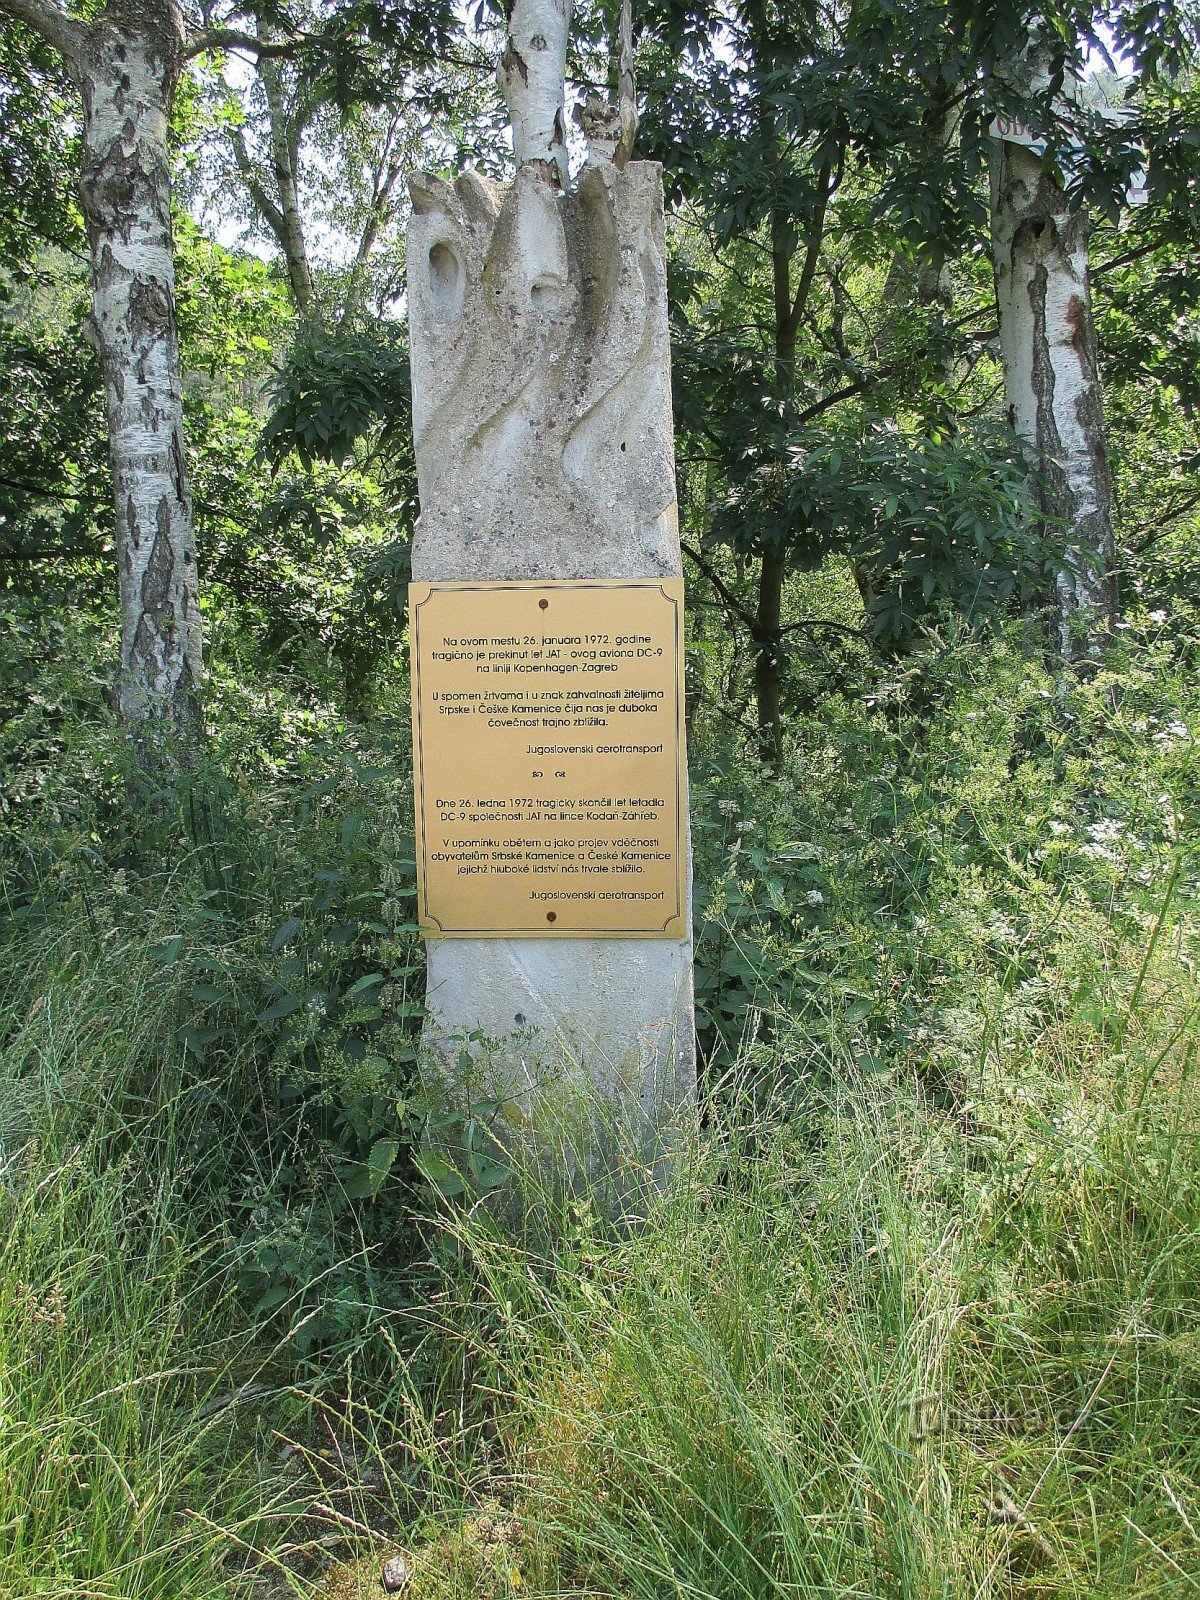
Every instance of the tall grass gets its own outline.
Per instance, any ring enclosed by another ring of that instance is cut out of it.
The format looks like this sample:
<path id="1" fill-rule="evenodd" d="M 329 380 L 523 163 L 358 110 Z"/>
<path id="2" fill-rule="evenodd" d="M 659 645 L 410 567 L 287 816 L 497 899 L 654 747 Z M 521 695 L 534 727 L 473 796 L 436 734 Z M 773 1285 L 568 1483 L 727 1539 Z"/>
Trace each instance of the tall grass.
<path id="1" fill-rule="evenodd" d="M 0 1381 L 4 1386 L 4 1425 L 0 1433 L 0 1594 L 18 1596 L 204 1597 L 222 1592 L 211 1558 L 213 1540 L 199 1535 L 194 1512 L 229 1514 L 215 1469 L 230 1465 L 230 1420 L 206 1420 L 205 1403 L 229 1388 L 236 1365 L 204 1241 L 193 1235 L 181 1197 L 162 1190 L 150 1193 L 136 1168 L 100 1170 L 86 1145 L 57 1166 L 22 1171 L 19 1195 L 10 1193 L 4 1206 L 5 1248 L 0 1275 Z"/>
<path id="2" fill-rule="evenodd" d="M 0 1084 L 0 1225 L 4 1239 L 0 1275 L 0 1596 L 141 1600 L 226 1595 L 223 1559 L 236 1548 L 224 1532 L 255 1510 L 242 1496 L 253 1446 L 232 1397 L 255 1361 L 231 1292 L 227 1239 L 196 1184 L 206 1156 L 196 1098 L 212 1091 L 188 1069 L 178 1037 L 177 992 L 153 938 L 131 939 L 114 926 L 101 941 L 85 926 L 54 931 L 4 951 L 5 1046 Z"/>
<path id="3" fill-rule="evenodd" d="M 833 697 L 799 730 L 787 781 L 769 785 L 701 725 L 695 738 L 698 961 L 707 1067 L 701 1117 L 669 1183 L 637 1226 L 618 1227 L 526 1172 L 523 1229 L 480 1207 L 439 1208 L 405 1165 L 420 957 L 407 930 L 410 867 L 393 745 L 342 764 L 338 743 L 268 749 L 249 776 L 228 777 L 201 848 L 168 839 L 127 868 L 82 785 L 55 767 L 48 802 L 17 799 L 0 847 L 14 882 L 0 972 L 0 1596 L 74 1600 L 376 1598 L 381 1559 L 402 1547 L 415 1572 L 409 1600 L 510 1600 L 514 1594 L 650 1600 L 1179 1598 L 1200 1590 L 1200 1165 L 1197 1161 L 1197 886 L 1188 825 L 1199 797 L 1193 686 L 1148 655 L 1059 697 L 1017 640 L 964 644 L 879 688 L 873 707 Z M 378 1186 L 369 1159 L 380 1143 L 398 1156 Z"/>
<path id="4" fill-rule="evenodd" d="M 861 1072 L 846 1049 L 830 1092 L 798 1097 L 783 1035 L 758 1056 L 756 1082 L 732 1084 L 646 1224 L 630 1232 L 605 1228 L 582 1211 L 570 1236 L 540 1229 L 536 1170 L 524 1175 L 533 1200 L 523 1245 L 478 1207 L 444 1224 L 464 1269 L 442 1319 L 442 1338 L 464 1361 L 459 1428 L 498 1429 L 507 1447 L 470 1494 L 496 1494 L 523 1532 L 507 1580 L 479 1556 L 464 1587 L 460 1543 L 429 1593 L 502 1594 L 513 1569 L 529 1593 L 634 1596 L 648 1600 L 763 1600 L 767 1597 L 1181 1596 L 1200 1590 L 1200 1181 L 1197 1165 L 1197 988 L 1156 938 L 1093 952 L 1090 993 L 1107 1007 L 1095 1022 L 1069 1008 L 1078 972 L 975 1067 L 951 1111 L 901 1075 Z M 435 1538 L 420 1558 L 439 1572 Z"/>

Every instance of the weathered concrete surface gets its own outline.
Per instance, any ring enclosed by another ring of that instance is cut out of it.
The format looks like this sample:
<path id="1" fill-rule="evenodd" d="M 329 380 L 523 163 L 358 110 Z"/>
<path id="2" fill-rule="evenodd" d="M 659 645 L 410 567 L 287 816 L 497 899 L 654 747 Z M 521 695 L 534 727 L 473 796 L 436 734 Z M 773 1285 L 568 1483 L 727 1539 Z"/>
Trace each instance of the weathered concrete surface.
<path id="1" fill-rule="evenodd" d="M 411 565 L 416 581 L 678 577 L 681 567 L 677 524 L 660 167 L 592 160 L 574 191 L 561 192 L 530 164 L 504 189 L 468 172 L 452 186 L 429 176 L 416 179 L 408 248 L 414 430 L 421 506 Z M 650 1132 L 670 1128 L 695 1091 L 691 939 L 496 939 L 428 941 L 428 1044 L 444 1058 L 451 1079 L 464 1035 L 485 1034 L 489 1086 L 532 1112 L 543 1091 L 587 1084 Z"/>

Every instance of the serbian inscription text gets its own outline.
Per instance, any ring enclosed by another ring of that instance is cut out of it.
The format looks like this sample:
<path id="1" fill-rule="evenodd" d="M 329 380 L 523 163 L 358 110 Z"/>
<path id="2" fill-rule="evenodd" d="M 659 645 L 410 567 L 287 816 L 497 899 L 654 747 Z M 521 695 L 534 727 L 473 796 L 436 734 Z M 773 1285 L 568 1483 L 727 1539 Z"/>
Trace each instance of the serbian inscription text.
<path id="1" fill-rule="evenodd" d="M 433 936 L 684 937 L 686 913 L 686 782 L 683 749 L 683 584 L 676 579 L 529 583 L 415 583 L 410 586 L 418 887 L 422 931 Z"/>

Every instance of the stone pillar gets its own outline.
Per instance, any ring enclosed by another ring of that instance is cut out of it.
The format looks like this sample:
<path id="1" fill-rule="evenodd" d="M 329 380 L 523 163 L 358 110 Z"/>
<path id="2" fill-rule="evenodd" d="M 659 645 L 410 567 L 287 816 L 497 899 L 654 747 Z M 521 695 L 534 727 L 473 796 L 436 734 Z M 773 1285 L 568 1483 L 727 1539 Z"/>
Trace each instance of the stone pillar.
<path id="1" fill-rule="evenodd" d="M 408 258 L 414 432 L 421 508 L 411 557 L 414 580 L 557 580 L 678 577 L 681 572 L 676 500 L 660 166 L 646 161 L 617 167 L 596 147 L 575 188 L 561 189 L 544 162 L 522 164 L 508 187 L 468 171 L 452 185 L 425 174 L 414 180 Z M 526 1128 L 539 1143 L 548 1102 L 581 1087 L 594 1114 L 596 1097 L 659 1158 L 696 1089 L 691 939 L 498 937 L 428 940 L 427 1049 L 453 1092 L 463 1092 L 461 1054 L 467 1039 L 482 1095 L 506 1101 L 505 1125 Z M 578 1168 L 592 1174 L 607 1145 L 592 1129 Z"/>

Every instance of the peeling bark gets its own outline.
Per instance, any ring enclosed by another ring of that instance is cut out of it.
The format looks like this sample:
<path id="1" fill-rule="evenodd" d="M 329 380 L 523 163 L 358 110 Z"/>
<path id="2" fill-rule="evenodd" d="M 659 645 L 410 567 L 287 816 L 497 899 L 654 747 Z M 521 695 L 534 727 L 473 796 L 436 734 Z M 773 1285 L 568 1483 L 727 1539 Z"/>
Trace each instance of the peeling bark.
<path id="1" fill-rule="evenodd" d="M 1111 627 L 1116 612 L 1112 502 L 1088 264 L 1089 218 L 1084 210 L 1071 211 L 1061 187 L 1042 168 L 1041 157 L 1018 143 L 996 140 L 992 173 L 992 241 L 1005 390 L 1011 424 L 1033 449 L 1039 481 L 1034 492 L 1038 511 L 1048 524 L 1063 529 L 1067 563 L 1056 579 L 1057 647 L 1066 660 L 1097 649 L 1099 629 Z"/>
<path id="2" fill-rule="evenodd" d="M 104 384 L 114 491 L 121 625 L 118 707 L 145 762 L 154 765 L 184 756 L 196 740 L 200 726 L 201 636 L 192 505 L 185 466 L 178 332 L 176 325 L 167 137 L 172 100 L 184 49 L 183 23 L 177 6 L 112 0 L 104 13 L 84 30 L 73 69 L 83 98 L 84 116 L 81 196 L 90 245 L 93 294 L 90 334 L 98 349 Z"/>
<path id="3" fill-rule="evenodd" d="M 564 86 L 568 37 L 571 19 L 571 0 L 505 0 L 507 35 L 497 77 L 508 108 L 512 128 L 514 153 L 518 167 L 532 164 L 546 181 L 564 189 L 568 181 L 564 112 Z"/>

